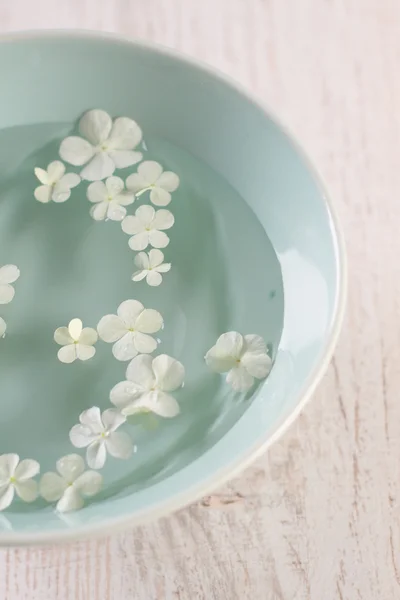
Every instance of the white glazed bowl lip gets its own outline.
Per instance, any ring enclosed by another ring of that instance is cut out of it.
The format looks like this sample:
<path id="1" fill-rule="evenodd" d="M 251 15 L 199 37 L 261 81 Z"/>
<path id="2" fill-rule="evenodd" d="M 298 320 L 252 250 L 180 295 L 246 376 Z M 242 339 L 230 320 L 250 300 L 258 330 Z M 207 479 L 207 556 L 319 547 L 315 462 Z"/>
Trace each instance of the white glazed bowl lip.
<path id="1" fill-rule="evenodd" d="M 335 306 L 333 311 L 332 324 L 323 353 L 306 379 L 296 405 L 290 414 L 282 418 L 264 440 L 249 448 L 247 452 L 238 459 L 211 475 L 207 480 L 178 493 L 174 497 L 147 510 L 117 518 L 105 519 L 94 524 L 67 529 L 44 532 L 0 532 L 0 546 L 23 545 L 36 545 L 62 543 L 86 537 L 102 536 L 120 531 L 129 527 L 145 524 L 153 520 L 166 516 L 195 502 L 237 475 L 259 456 L 289 428 L 313 394 L 328 366 L 338 339 L 343 321 L 347 294 L 347 262 L 343 234 L 332 201 L 329 196 L 324 182 L 302 147 L 294 137 L 269 108 L 252 96 L 245 87 L 210 65 L 189 57 L 177 51 L 153 43 L 132 39 L 126 36 L 116 34 L 86 30 L 34 30 L 4 34 L 0 35 L 0 44 L 23 40 L 37 40 L 49 38 L 90 39 L 121 43 L 168 56 L 175 60 L 208 74 L 223 83 L 258 109 L 283 132 L 302 159 L 304 164 L 313 176 L 321 191 L 321 196 L 327 205 L 333 224 L 337 247 L 338 267 Z"/>

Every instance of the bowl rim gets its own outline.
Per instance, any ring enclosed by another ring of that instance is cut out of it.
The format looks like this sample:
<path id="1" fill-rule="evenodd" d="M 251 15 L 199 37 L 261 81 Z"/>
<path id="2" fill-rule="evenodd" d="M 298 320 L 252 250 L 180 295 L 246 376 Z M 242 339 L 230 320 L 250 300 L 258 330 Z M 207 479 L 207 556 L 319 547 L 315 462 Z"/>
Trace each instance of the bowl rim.
<path id="1" fill-rule="evenodd" d="M 281 130 L 309 170 L 321 192 L 321 198 L 325 202 L 333 224 L 332 232 L 337 248 L 337 264 L 338 274 L 331 329 L 326 339 L 325 346 L 314 367 L 305 379 L 296 405 L 290 413 L 279 420 L 267 438 L 248 448 L 247 452 L 237 459 L 225 464 L 223 468 L 214 472 L 204 481 L 183 491 L 178 492 L 171 498 L 145 510 L 117 518 L 107 518 L 94 524 L 44 532 L 0 532 L 0 546 L 15 546 L 53 544 L 69 542 L 80 539 L 104 536 L 119 532 L 128 527 L 143 525 L 155 520 L 169 515 L 194 503 L 235 477 L 260 456 L 287 431 L 314 393 L 328 367 L 338 340 L 344 317 L 347 294 L 347 259 L 343 232 L 331 198 L 324 180 L 308 156 L 300 142 L 265 103 L 252 94 L 245 86 L 218 69 L 201 60 L 189 56 L 177 50 L 155 43 L 133 38 L 123 34 L 81 29 L 49 29 L 47 30 L 30 30 L 0 34 L 0 44 L 23 40 L 32 41 L 44 39 L 59 39 L 94 40 L 118 43 L 135 47 L 158 54 L 165 55 L 178 62 L 183 63 L 218 80 L 258 109 Z"/>

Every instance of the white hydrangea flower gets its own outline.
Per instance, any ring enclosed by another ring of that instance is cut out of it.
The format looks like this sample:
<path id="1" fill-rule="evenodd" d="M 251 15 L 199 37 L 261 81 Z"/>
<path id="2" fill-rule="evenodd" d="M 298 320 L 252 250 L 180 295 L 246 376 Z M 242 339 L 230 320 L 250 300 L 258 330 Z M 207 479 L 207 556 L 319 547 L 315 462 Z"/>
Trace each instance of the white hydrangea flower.
<path id="1" fill-rule="evenodd" d="M 113 176 L 108 178 L 104 181 L 95 181 L 88 186 L 87 193 L 87 199 L 95 205 L 90 209 L 90 213 L 93 219 L 99 221 L 106 219 L 106 218 L 115 221 L 121 221 L 126 215 L 127 211 L 125 207 L 133 203 L 135 198 L 133 194 L 124 192 L 124 183 L 122 179 L 118 177 Z"/>
<path id="2" fill-rule="evenodd" d="M 32 479 L 40 472 L 40 466 L 37 461 L 30 459 L 21 460 L 17 454 L 4 454 L 0 456 L 0 511 L 6 509 L 12 502 L 15 494 L 25 502 L 32 502 L 38 497 L 38 483 Z"/>
<path id="3" fill-rule="evenodd" d="M 94 469 L 101 469 L 104 465 L 106 461 L 107 452 L 115 458 L 126 459 L 131 456 L 133 449 L 132 441 L 129 435 L 124 432 L 115 431 L 126 421 L 126 417 L 114 409 L 107 409 L 102 414 L 98 407 L 94 407 L 82 412 L 79 418 L 80 424 L 73 426 L 69 433 L 70 441 L 75 447 L 82 448 L 87 447 L 86 458 L 88 466 Z"/>
<path id="4" fill-rule="evenodd" d="M 62 203 L 69 199 L 71 193 L 71 189 L 77 186 L 81 180 L 80 176 L 74 173 L 69 173 L 65 174 L 65 165 L 60 161 L 53 161 L 48 165 L 47 170 L 37 167 L 34 171 L 37 178 L 43 185 L 37 187 L 34 191 L 35 198 L 40 202 L 47 203 L 51 200 L 57 203 Z"/>
<path id="5" fill-rule="evenodd" d="M 48 472 L 43 475 L 40 482 L 40 494 L 46 501 L 51 502 L 57 501 L 56 509 L 60 512 L 66 512 L 82 508 L 84 504 L 84 497 L 90 497 L 98 493 L 101 488 L 103 479 L 100 473 L 90 470 L 85 472 L 85 466 L 83 458 L 76 454 L 70 454 L 59 459 L 56 464 L 57 473 L 53 472 Z"/>
<path id="6" fill-rule="evenodd" d="M 0 318 L 0 338 L 3 337 L 6 331 L 7 327 L 5 322 L 3 318 L 1 316 Z"/>
<path id="7" fill-rule="evenodd" d="M 131 190 L 138 197 L 150 189 L 150 201 L 157 206 L 167 206 L 171 201 L 171 192 L 175 191 L 179 186 L 180 181 L 178 175 L 170 171 L 163 171 L 163 167 L 156 161 L 144 161 L 138 167 L 137 172 L 130 175 L 126 180 L 127 189 Z"/>
<path id="8" fill-rule="evenodd" d="M 127 216 L 122 222 L 122 228 L 124 232 L 132 236 L 129 240 L 129 245 L 133 250 L 138 251 L 146 249 L 149 244 L 156 248 L 165 248 L 169 243 L 169 237 L 162 231 L 172 227 L 174 223 L 174 216 L 170 211 L 163 209 L 155 211 L 153 207 L 149 205 L 142 205 L 136 211 L 134 216 Z"/>
<path id="9" fill-rule="evenodd" d="M 148 285 L 152 286 L 156 286 L 160 285 L 162 281 L 162 277 L 161 273 L 167 273 L 171 268 L 171 263 L 164 263 L 164 255 L 159 249 L 152 249 L 148 254 L 145 252 L 141 252 L 136 256 L 134 261 L 139 270 L 134 273 L 131 279 L 136 282 L 143 280 L 145 278 Z"/>
<path id="10" fill-rule="evenodd" d="M 137 413 L 149 411 L 166 418 L 176 416 L 180 411 L 177 401 L 170 393 L 181 387 L 184 381 L 185 369 L 181 363 L 168 355 L 163 354 L 154 358 L 149 355 L 140 355 L 133 359 L 127 368 L 126 375 L 127 380 L 119 383 L 111 390 L 110 397 L 111 402 L 125 415 L 131 415 Z"/>
<path id="11" fill-rule="evenodd" d="M 20 274 L 20 270 L 14 265 L 9 264 L 4 266 L 0 268 L 0 304 L 8 304 L 14 298 L 15 292 L 14 288 L 11 284 L 15 282 L 19 278 Z"/>
<path id="12" fill-rule="evenodd" d="M 270 371 L 272 364 L 271 358 L 267 354 L 266 344 L 260 336 L 252 334 L 243 336 L 237 332 L 228 332 L 221 335 L 214 346 L 206 353 L 205 360 L 208 366 L 214 371 L 220 373 L 228 372 L 226 380 L 232 387 L 236 391 L 246 391 L 251 388 L 254 382 L 254 378 L 258 379 L 262 379 L 266 377 Z"/>
<path id="13" fill-rule="evenodd" d="M 98 338 L 96 330 L 91 328 L 84 328 L 81 320 L 77 318 L 70 320 L 68 327 L 61 327 L 56 330 L 54 334 L 54 339 L 58 345 L 64 346 L 58 352 L 58 357 L 61 362 L 66 363 L 72 363 L 77 359 L 85 361 L 93 357 L 96 351 L 93 345 L 97 342 Z"/>
<path id="14" fill-rule="evenodd" d="M 126 300 L 117 308 L 117 315 L 107 315 L 102 318 L 98 324 L 97 328 L 100 338 L 107 343 L 114 343 L 112 352 L 117 360 L 124 361 L 130 360 L 140 353 L 149 354 L 153 352 L 157 347 L 157 341 L 150 334 L 155 333 L 161 329 L 163 325 L 163 319 L 161 315 L 158 311 L 151 309 L 145 309 L 143 305 L 137 300 Z"/>
<path id="15" fill-rule="evenodd" d="M 79 123 L 79 130 L 82 137 L 70 136 L 63 140 L 60 146 L 59 153 L 63 160 L 75 166 L 81 166 L 86 165 L 81 172 L 82 179 L 93 181 L 102 180 L 112 175 L 116 168 L 123 168 L 131 166 L 139 162 L 142 158 L 142 153 L 134 150 L 142 138 L 142 131 L 135 121 L 129 118 L 123 117 L 116 118 L 113 123 L 112 118 L 103 110 L 95 109 L 87 112 L 83 115 Z"/>

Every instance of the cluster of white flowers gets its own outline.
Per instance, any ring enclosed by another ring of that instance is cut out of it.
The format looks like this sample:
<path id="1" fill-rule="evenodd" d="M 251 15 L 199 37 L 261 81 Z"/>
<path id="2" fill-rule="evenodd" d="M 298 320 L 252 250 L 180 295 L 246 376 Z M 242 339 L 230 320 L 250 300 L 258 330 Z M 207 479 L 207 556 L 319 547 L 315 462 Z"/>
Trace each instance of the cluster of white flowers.
<path id="1" fill-rule="evenodd" d="M 98 339 L 112 344 L 112 354 L 118 361 L 129 361 L 126 371 L 126 379 L 116 384 L 109 393 L 112 407 L 102 411 L 96 405 L 82 412 L 77 423 L 70 429 L 69 438 L 74 447 L 86 450 L 86 460 L 89 470 L 85 470 L 85 461 L 80 455 L 72 454 L 60 458 L 56 464 L 56 472 L 46 472 L 38 482 L 34 479 L 40 472 L 40 464 L 34 459 L 21 460 L 17 454 L 0 455 L 0 511 L 8 507 L 16 494 L 22 501 L 33 502 L 39 495 L 48 502 L 55 502 L 58 512 L 66 512 L 82 508 L 85 498 L 97 494 L 102 487 L 102 475 L 96 471 L 103 468 L 109 455 L 118 459 L 129 459 L 135 448 L 129 433 L 119 430 L 133 414 L 152 413 L 163 418 L 173 418 L 179 414 L 180 407 L 173 393 L 184 386 L 185 369 L 181 362 L 165 354 L 153 355 L 160 341 L 153 336 L 164 327 L 163 317 L 157 310 L 146 308 L 138 300 L 128 299 L 120 304 L 115 313 L 102 316 L 96 328 L 84 327 L 81 319 L 73 318 L 67 326 L 59 327 L 54 333 L 54 340 L 61 347 L 57 354 L 59 361 L 66 364 L 94 358 Z M 179 186 L 179 177 L 154 161 L 142 161 L 143 155 L 138 147 L 142 139 L 142 131 L 134 120 L 123 117 L 114 120 L 103 110 L 91 110 L 84 114 L 79 123 L 80 136 L 69 136 L 61 142 L 59 154 L 64 161 L 76 167 L 83 167 L 80 173 L 66 173 L 65 164 L 58 160 L 51 162 L 46 169 L 36 168 L 35 173 L 41 184 L 34 191 L 35 198 L 42 203 L 63 203 L 70 197 L 72 189 L 83 180 L 90 181 L 86 195 L 92 206 L 89 213 L 95 221 L 120 221 L 123 232 L 129 235 L 129 247 L 138 253 L 133 261 L 137 269 L 131 277 L 134 282 L 145 280 L 149 286 L 159 286 L 163 275 L 171 269 L 171 263 L 165 263 L 162 249 L 171 241 L 165 232 L 174 225 L 174 215 L 164 208 L 171 202 L 171 195 Z M 257 335 L 242 335 L 236 332 L 228 332 L 221 335 L 205 357 L 206 364 L 217 373 L 228 373 L 226 380 L 237 393 L 251 389 L 255 379 L 263 379 L 268 375 L 272 362 L 263 339 Z M 0 267 L 0 304 L 8 304 L 14 297 L 13 284 L 21 274 L 15 265 Z M 133 215 L 127 215 L 127 208 L 147 192 L 151 203 L 139 206 Z M 140 162 L 136 172 L 123 179 L 114 175 L 114 170 L 132 166 Z M 0 338 L 7 328 L 4 320 L 0 316 Z"/>

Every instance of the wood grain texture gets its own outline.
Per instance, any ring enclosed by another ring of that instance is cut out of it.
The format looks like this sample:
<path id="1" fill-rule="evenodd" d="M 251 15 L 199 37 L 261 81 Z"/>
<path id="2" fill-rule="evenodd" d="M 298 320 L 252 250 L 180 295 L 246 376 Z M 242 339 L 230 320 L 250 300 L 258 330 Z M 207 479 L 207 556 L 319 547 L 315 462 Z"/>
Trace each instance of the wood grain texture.
<path id="1" fill-rule="evenodd" d="M 344 331 L 332 365 L 313 400 L 287 434 L 257 464 L 215 496 L 160 522 L 114 537 L 56 548 L 0 551 L 0 598 L 7 600 L 353 600 L 397 600 L 400 596 L 400 365 L 400 3 L 396 0 L 301 0 L 109 0 L 0 0 L 0 26 L 1 30 L 78 27 L 116 31 L 166 44 L 209 62 L 238 79 L 280 113 L 308 149 L 331 190 L 347 235 L 350 273 L 350 296 Z"/>

